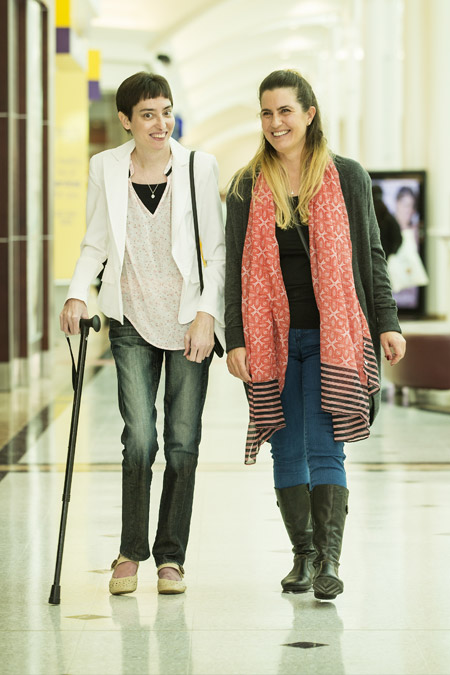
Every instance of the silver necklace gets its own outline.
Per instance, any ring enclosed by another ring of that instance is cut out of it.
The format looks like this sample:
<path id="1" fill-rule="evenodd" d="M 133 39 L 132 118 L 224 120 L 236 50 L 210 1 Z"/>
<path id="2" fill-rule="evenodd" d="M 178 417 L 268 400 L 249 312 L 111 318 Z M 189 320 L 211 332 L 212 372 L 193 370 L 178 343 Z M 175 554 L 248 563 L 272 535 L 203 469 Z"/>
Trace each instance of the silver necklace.
<path id="1" fill-rule="evenodd" d="M 149 189 L 151 193 L 151 198 L 154 199 L 155 199 L 155 193 L 157 189 L 159 184 L 156 184 L 155 188 L 153 190 L 152 187 L 149 185 L 151 184 L 147 184 Z"/>
<path id="2" fill-rule="evenodd" d="M 150 184 L 147 184 L 148 187 L 151 193 L 151 198 L 154 199 L 155 199 L 155 194 L 160 184 L 156 184 L 155 188 L 153 190 Z M 164 174 L 167 178 L 171 173 L 172 171 L 172 167 L 170 167 L 168 171 Z"/>

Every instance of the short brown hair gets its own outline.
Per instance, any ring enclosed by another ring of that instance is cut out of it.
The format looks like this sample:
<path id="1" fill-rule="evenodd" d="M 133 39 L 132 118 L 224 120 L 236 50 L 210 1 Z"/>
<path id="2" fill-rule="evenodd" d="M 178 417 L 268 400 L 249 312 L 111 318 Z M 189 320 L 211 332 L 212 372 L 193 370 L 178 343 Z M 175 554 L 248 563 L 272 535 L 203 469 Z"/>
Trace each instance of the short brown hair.
<path id="1" fill-rule="evenodd" d="M 117 91 L 116 96 L 116 104 L 118 112 L 123 112 L 131 122 L 133 107 L 142 100 L 163 97 L 169 99 L 173 106 L 173 98 L 169 84 L 165 78 L 157 74 L 141 71 L 129 77 L 122 82 Z"/>

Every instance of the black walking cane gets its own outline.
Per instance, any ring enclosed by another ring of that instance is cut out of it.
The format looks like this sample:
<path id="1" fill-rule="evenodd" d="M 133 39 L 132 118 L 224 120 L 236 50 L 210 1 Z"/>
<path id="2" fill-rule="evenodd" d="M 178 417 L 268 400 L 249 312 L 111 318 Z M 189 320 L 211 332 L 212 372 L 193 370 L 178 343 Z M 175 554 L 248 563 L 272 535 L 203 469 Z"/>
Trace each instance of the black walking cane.
<path id="1" fill-rule="evenodd" d="M 63 503 L 61 517 L 56 561 L 54 581 L 50 591 L 49 603 L 55 605 L 60 604 L 60 580 L 65 534 L 73 470 L 79 413 L 86 355 L 88 335 L 91 327 L 97 332 L 100 330 L 101 325 L 100 318 L 96 315 L 90 319 L 80 319 L 80 343 L 77 368 L 76 369 L 69 338 L 67 337 L 71 353 L 73 366 L 72 373 L 72 381 L 74 392 L 71 425 L 70 432 L 63 494 L 62 499 Z"/>

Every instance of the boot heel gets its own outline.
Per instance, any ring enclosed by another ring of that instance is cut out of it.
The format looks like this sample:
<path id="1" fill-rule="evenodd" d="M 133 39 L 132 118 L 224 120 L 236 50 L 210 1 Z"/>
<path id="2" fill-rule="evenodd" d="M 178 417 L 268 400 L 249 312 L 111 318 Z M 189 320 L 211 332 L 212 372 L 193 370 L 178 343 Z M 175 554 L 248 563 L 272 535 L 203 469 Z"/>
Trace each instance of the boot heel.
<path id="1" fill-rule="evenodd" d="M 294 565 L 291 571 L 281 582 L 282 587 L 284 592 L 299 593 L 303 593 L 308 591 L 312 588 L 314 575 L 313 558 L 316 555 L 295 555 L 294 560 Z"/>
<path id="2" fill-rule="evenodd" d="M 321 579 L 317 584 L 314 584 L 314 598 L 322 600 L 334 600 L 339 594 L 343 593 L 344 587 L 343 583 L 338 580 L 325 579 Z"/>
<path id="3" fill-rule="evenodd" d="M 341 579 L 337 575 L 334 565 L 326 561 L 327 562 L 322 563 L 318 573 L 315 578 L 313 584 L 314 594 L 315 598 L 322 600 L 334 600 L 336 596 L 342 593 L 344 589 L 344 585 Z"/>
<path id="4" fill-rule="evenodd" d="M 317 553 L 317 557 L 315 561 L 316 573 L 313 584 L 314 596 L 320 600 L 333 600 L 344 591 L 344 585 L 338 574 L 340 554 L 341 554 L 344 526 L 347 513 L 348 490 L 342 486 L 334 485 L 317 485 L 312 492 L 312 513 L 314 534 L 313 539 Z"/>

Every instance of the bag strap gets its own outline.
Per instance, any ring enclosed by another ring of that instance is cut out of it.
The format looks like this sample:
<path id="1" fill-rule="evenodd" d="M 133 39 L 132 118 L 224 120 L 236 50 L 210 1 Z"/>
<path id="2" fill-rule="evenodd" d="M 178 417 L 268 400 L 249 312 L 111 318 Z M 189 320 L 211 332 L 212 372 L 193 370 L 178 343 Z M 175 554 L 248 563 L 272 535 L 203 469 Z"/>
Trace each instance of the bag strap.
<path id="1" fill-rule="evenodd" d="M 197 209 L 196 200 L 194 174 L 194 159 L 195 151 L 191 151 L 189 159 L 189 168 L 190 186 L 192 207 L 194 226 L 197 256 L 198 269 L 200 285 L 200 294 L 202 294 L 204 286 L 203 282 L 202 259 L 200 244 Z"/>
<path id="2" fill-rule="evenodd" d="M 299 221 L 297 211 L 295 211 L 293 215 L 295 226 L 299 235 L 301 241 L 309 260 L 310 258 L 310 253 L 308 244 L 305 235 L 304 231 L 303 227 L 304 228 Z"/>
<path id="3" fill-rule="evenodd" d="M 300 225 L 301 224 L 296 224 L 296 228 L 303 245 L 306 253 L 308 257 L 309 260 L 310 258 L 310 253 L 309 249 L 303 229 L 304 226 Z"/>

